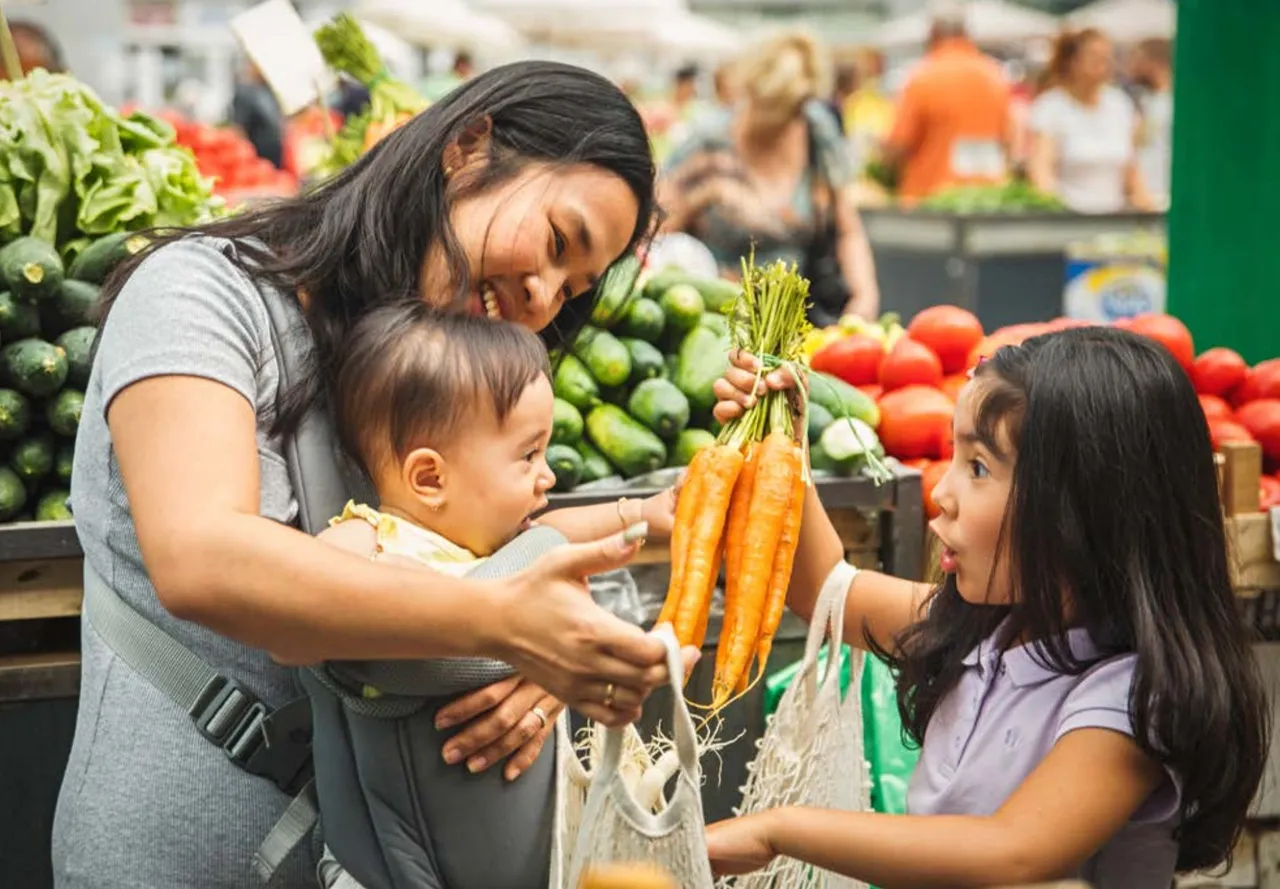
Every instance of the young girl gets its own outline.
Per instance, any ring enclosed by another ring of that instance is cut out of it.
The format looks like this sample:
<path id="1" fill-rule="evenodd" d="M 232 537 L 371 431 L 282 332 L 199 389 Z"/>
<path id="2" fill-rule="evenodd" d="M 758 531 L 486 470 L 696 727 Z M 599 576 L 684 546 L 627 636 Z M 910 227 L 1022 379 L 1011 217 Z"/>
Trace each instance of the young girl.
<path id="1" fill-rule="evenodd" d="M 713 825 L 707 837 L 713 865 L 722 873 L 747 873 L 783 854 L 884 887 L 1009 885 L 1076 876 L 1101 889 L 1169 889 L 1175 872 L 1212 867 L 1227 859 L 1263 773 L 1268 743 L 1268 707 L 1232 591 L 1210 441 L 1188 377 L 1161 346 L 1123 331 L 1099 327 L 1063 331 L 1006 348 L 978 367 L 956 404 L 954 458 L 932 494 L 943 512 L 930 525 L 940 540 L 945 583 L 934 590 L 864 571 L 851 583 L 845 638 L 862 639 L 896 668 L 903 725 L 923 750 L 908 790 L 908 816 L 781 809 Z M 840 553 L 829 524 L 818 507 L 805 515 L 801 555 L 788 603 L 803 616 L 812 613 L 815 590 Z M 722 419 L 734 415 L 752 392 L 747 355 L 720 385 Z"/>

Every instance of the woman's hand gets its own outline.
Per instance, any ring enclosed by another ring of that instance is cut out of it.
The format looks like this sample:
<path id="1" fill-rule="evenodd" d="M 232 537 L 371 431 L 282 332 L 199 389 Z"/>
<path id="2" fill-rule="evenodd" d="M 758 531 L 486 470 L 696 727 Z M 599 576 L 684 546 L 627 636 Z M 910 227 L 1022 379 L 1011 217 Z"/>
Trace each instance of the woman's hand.
<path id="1" fill-rule="evenodd" d="M 540 687 L 516 675 L 490 685 L 458 699 L 437 711 L 435 726 L 440 729 L 469 723 L 448 740 L 442 752 L 446 762 L 453 765 L 464 762 L 471 773 L 479 773 L 510 756 L 503 773 L 506 780 L 512 781 L 529 768 L 539 755 L 564 705 Z"/>
<path id="2" fill-rule="evenodd" d="M 795 387 L 795 380 L 787 369 L 779 368 L 765 375 L 757 382 L 756 375 L 761 363 L 754 355 L 734 349 L 730 354 L 730 365 L 721 379 L 715 382 L 713 390 L 718 400 L 714 408 L 714 417 L 723 424 L 738 417 L 755 404 L 758 397 L 771 390 L 778 391 Z"/>
<path id="3" fill-rule="evenodd" d="M 708 854 L 713 872 L 716 876 L 738 875 L 754 872 L 768 865 L 778 854 L 771 839 L 770 825 L 778 810 L 771 810 L 766 812 L 724 820 L 708 826 L 706 833 Z"/>
<path id="4" fill-rule="evenodd" d="M 591 600 L 586 577 L 624 567 L 638 550 L 642 539 L 630 531 L 592 542 L 561 546 L 537 559 L 532 565 L 510 578 L 485 582 L 496 605 L 487 613 L 476 614 L 477 623 L 485 622 L 493 655 L 510 664 L 528 680 L 589 718 L 613 728 L 636 721 L 643 703 L 653 689 L 670 682 L 665 646 L 660 639 L 610 614 Z M 684 652 L 686 663 L 697 654 L 693 649 Z"/>

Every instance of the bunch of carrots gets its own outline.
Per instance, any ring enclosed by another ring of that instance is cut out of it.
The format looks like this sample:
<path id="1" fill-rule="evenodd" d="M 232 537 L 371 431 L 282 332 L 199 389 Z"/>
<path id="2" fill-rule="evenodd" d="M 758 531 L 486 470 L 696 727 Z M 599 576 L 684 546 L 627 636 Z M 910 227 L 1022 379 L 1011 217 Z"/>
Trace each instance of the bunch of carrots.
<path id="1" fill-rule="evenodd" d="M 702 449 L 690 464 L 679 499 L 672 536 L 671 580 L 659 622 L 670 622 L 681 645 L 703 646 L 712 596 L 722 564 L 725 569 L 725 615 L 716 655 L 711 710 L 718 711 L 752 684 L 752 663 L 757 665 L 755 679 L 762 673 L 784 610 L 810 475 L 803 431 L 807 414 L 807 390 L 767 393 L 739 418 L 724 426 L 715 444 Z M 809 328 L 805 313 L 809 282 L 781 262 L 758 269 L 750 259 L 744 262 L 741 296 L 733 316 L 734 346 L 763 358 L 763 373 L 785 366 L 803 381 L 803 343 Z"/>

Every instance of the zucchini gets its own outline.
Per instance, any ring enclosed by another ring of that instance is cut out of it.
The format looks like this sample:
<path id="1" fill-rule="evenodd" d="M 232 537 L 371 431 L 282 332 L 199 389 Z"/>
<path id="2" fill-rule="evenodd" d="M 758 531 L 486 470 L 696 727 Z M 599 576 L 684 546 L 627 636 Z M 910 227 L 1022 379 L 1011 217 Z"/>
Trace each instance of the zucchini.
<path id="1" fill-rule="evenodd" d="M 597 298 L 590 317 L 592 324 L 604 328 L 611 328 L 622 319 L 626 311 L 640 267 L 640 260 L 633 254 L 625 257 L 614 263 L 602 278 L 597 287 Z"/>
<path id="2" fill-rule="evenodd" d="M 80 252 L 67 271 L 67 277 L 80 281 L 100 286 L 118 263 L 142 251 L 150 243 L 144 235 L 126 232 L 107 235 L 93 242 Z"/>
<path id="3" fill-rule="evenodd" d="M 69 387 L 60 391 L 46 406 L 46 419 L 50 428 L 57 434 L 67 438 L 74 438 L 81 418 L 84 401 L 84 393 Z"/>
<path id="4" fill-rule="evenodd" d="M 598 385 L 584 364 L 573 354 L 565 354 L 560 356 L 557 362 L 553 380 L 554 395 L 566 401 L 581 411 L 587 411 L 600 403 L 600 394 Z"/>
<path id="5" fill-rule="evenodd" d="M 690 417 L 690 405 L 686 396 L 670 381 L 659 379 L 648 379 L 638 384 L 632 393 L 627 406 L 628 412 L 634 417 L 665 440 L 674 439 L 687 427 Z"/>
<path id="6" fill-rule="evenodd" d="M 583 459 L 579 453 L 574 447 L 563 444 L 554 444 L 547 447 L 546 458 L 548 465 L 555 475 L 556 481 L 552 490 L 558 492 L 569 491 L 580 482 L 583 471 Z"/>
<path id="7" fill-rule="evenodd" d="M 619 335 L 656 343 L 662 335 L 666 322 L 665 316 L 661 307 L 655 300 L 640 298 L 632 301 L 628 306 L 617 328 Z"/>
<path id="8" fill-rule="evenodd" d="M 726 316 L 719 314 L 710 312 L 706 312 L 701 317 L 698 323 L 711 329 L 725 336 L 730 336 L 730 325 L 729 320 Z"/>
<path id="9" fill-rule="evenodd" d="M 688 466 L 698 451 L 715 443 L 716 437 L 711 432 L 701 429 L 684 429 L 678 436 L 672 448 L 668 466 Z"/>
<path id="10" fill-rule="evenodd" d="M 824 407 L 811 399 L 808 405 L 808 416 L 807 437 L 810 445 L 817 442 L 825 430 L 833 421 L 831 413 Z"/>
<path id="11" fill-rule="evenodd" d="M 63 264 L 55 248 L 46 242 L 34 237 L 27 236 L 16 239 L 0 249 L 0 280 L 19 301 L 37 302 L 55 296 L 64 276 Z"/>
<path id="12" fill-rule="evenodd" d="M 880 414 L 877 404 L 868 395 L 838 378 L 822 372 L 811 370 L 809 376 L 810 402 L 820 404 L 836 419 L 851 417 L 862 421 L 874 429 L 879 426 Z"/>
<path id="13" fill-rule="evenodd" d="M 701 295 L 696 288 L 688 284 L 678 284 L 665 291 L 659 299 L 659 304 L 664 313 L 667 325 L 683 332 L 690 330 L 697 325 L 705 310 Z"/>
<path id="14" fill-rule="evenodd" d="M 100 297 L 100 290 L 97 285 L 73 279 L 68 279 L 63 281 L 54 300 L 42 308 L 42 318 L 45 324 L 45 335 L 55 334 L 71 328 L 90 324 Z"/>
<path id="15" fill-rule="evenodd" d="M 626 383 L 631 373 L 631 365 L 630 354 L 625 346 L 610 332 L 587 325 L 574 340 L 573 354 L 581 360 L 598 383 L 603 387 L 616 387 Z"/>
<path id="16" fill-rule="evenodd" d="M 689 283 L 691 279 L 690 275 L 682 269 L 674 265 L 668 265 L 650 276 L 645 283 L 643 294 L 647 298 L 657 301 L 667 290 L 676 285 Z"/>
<path id="17" fill-rule="evenodd" d="M 586 416 L 586 431 L 591 442 L 624 476 L 629 478 L 647 473 L 662 467 L 667 457 L 665 445 L 653 432 L 615 405 L 605 404 L 594 409 Z"/>
<path id="18" fill-rule="evenodd" d="M 819 439 L 820 449 L 831 461 L 835 472 L 843 474 L 850 473 L 865 463 L 868 454 L 874 453 L 878 456 L 883 456 L 883 448 L 874 430 L 864 421 L 854 418 L 837 419 L 830 424 Z"/>
<path id="19" fill-rule="evenodd" d="M 579 441 L 582 435 L 583 427 L 583 419 L 580 411 L 570 403 L 560 398 L 554 398 L 553 419 L 551 439 L 551 444 L 561 444 L 572 445 Z"/>
<path id="20" fill-rule="evenodd" d="M 35 521 L 68 521 L 73 517 L 68 504 L 70 492 L 64 489 L 56 489 L 48 492 L 41 497 L 36 506 L 34 517 Z"/>
<path id="21" fill-rule="evenodd" d="M 39 481 L 53 471 L 56 452 L 56 445 L 52 437 L 46 434 L 38 434 L 23 439 L 14 445 L 10 453 L 8 465 L 23 482 L 29 484 Z"/>
<path id="22" fill-rule="evenodd" d="M 11 519 L 21 512 L 27 501 L 27 492 L 25 486 L 16 474 L 6 466 L 2 466 L 0 470 L 0 521 Z"/>
<path id="23" fill-rule="evenodd" d="M 20 393 L 11 389 L 0 389 L 0 440 L 9 441 L 18 439 L 25 435 L 30 426 L 31 420 L 31 409 L 29 401 Z"/>
<path id="24" fill-rule="evenodd" d="M 662 376 L 664 369 L 664 356 L 654 345 L 641 339 L 629 338 L 619 339 L 628 350 L 631 361 L 631 372 L 628 382 L 634 385 L 644 380 Z"/>
<path id="25" fill-rule="evenodd" d="M 9 385 L 28 395 L 39 398 L 50 396 L 59 390 L 65 383 L 69 369 L 65 351 L 41 339 L 27 338 L 7 345 L 0 349 L 0 371 Z"/>
<path id="26" fill-rule="evenodd" d="M 5 342 L 11 342 L 40 335 L 42 324 L 41 309 L 29 302 L 15 299 L 10 292 L 0 292 L 0 338 Z"/>
<path id="27" fill-rule="evenodd" d="M 54 476 L 61 485 L 70 487 L 74 463 L 74 442 L 64 444 L 56 452 L 54 466 Z"/>
<path id="28" fill-rule="evenodd" d="M 677 387 L 686 395 L 694 412 L 703 413 L 708 412 L 714 407 L 716 399 L 713 389 L 714 384 L 728 369 L 729 339 L 707 327 L 697 326 L 687 334 L 680 347 L 675 380 Z"/>
<path id="29" fill-rule="evenodd" d="M 65 352 L 68 366 L 67 381 L 69 385 L 83 389 L 87 384 L 91 371 L 93 345 L 97 334 L 96 327 L 82 326 L 66 331 L 57 338 L 54 344 Z"/>
<path id="30" fill-rule="evenodd" d="M 697 288 L 703 299 L 707 311 L 723 315 L 727 315 L 731 313 L 741 293 L 741 285 L 724 279 L 701 279 L 691 282 L 693 286 Z"/>
<path id="31" fill-rule="evenodd" d="M 616 471 L 603 454 L 588 441 L 584 438 L 576 443 L 576 448 L 582 459 L 583 466 L 580 483 L 584 483 L 596 481 L 615 475 Z"/>

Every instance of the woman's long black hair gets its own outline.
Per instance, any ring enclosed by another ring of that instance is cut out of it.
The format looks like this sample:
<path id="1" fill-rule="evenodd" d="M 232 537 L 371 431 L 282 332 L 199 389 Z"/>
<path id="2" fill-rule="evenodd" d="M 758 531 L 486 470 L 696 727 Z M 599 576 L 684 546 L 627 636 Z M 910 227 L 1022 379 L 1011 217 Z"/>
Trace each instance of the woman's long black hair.
<path id="1" fill-rule="evenodd" d="M 579 67 L 545 61 L 524 61 L 496 68 L 474 78 L 389 135 L 361 159 L 316 190 L 224 220 L 166 234 L 115 272 L 104 291 L 105 312 L 133 270 L 154 250 L 177 238 L 198 234 L 236 241 L 240 264 L 253 279 L 289 294 L 307 293 L 306 319 L 316 343 L 311 358 L 317 372 L 302 375 L 293 389 L 282 394 L 273 432 L 284 435 L 294 430 L 306 411 L 329 392 L 344 335 L 370 307 L 415 295 L 429 245 L 442 244 L 456 286 L 454 298 L 460 304 L 472 288 L 466 258 L 449 223 L 449 206 L 465 192 L 479 192 L 509 180 L 529 162 L 578 163 L 596 166 L 622 177 L 637 199 L 639 211 L 625 254 L 635 249 L 649 229 L 655 210 L 655 169 L 648 138 L 638 112 L 621 91 L 607 79 Z M 490 123 L 488 163 L 478 177 L 461 185 L 449 185 L 443 173 L 445 149 L 487 119 Z M 551 349 L 569 342 L 591 313 L 595 293 L 569 301 L 543 337 Z"/>
<path id="2" fill-rule="evenodd" d="M 1178 870 L 1205 869 L 1227 860 L 1263 774 L 1268 749 L 1269 709 L 1247 632 L 1230 584 L 1224 529 L 1212 449 L 1203 416 L 1187 374 L 1159 344 L 1119 329 L 1092 327 L 1047 334 L 1001 350 L 977 369 L 975 378 L 986 381 L 977 394 L 976 426 L 980 436 L 1004 429 L 1017 453 L 1000 550 L 1012 577 L 1012 606 L 973 605 L 961 598 L 952 575 L 934 592 L 926 620 L 906 631 L 884 655 L 896 671 L 902 723 L 916 743 L 922 743 L 932 714 L 961 677 L 963 658 L 1009 616 L 1018 637 L 1037 640 L 1035 656 L 1051 669 L 1077 675 L 1091 665 L 1074 659 L 1065 639 L 1069 626 L 1086 626 L 1105 657 L 1133 651 L 1138 658 L 1129 704 L 1137 741 L 1144 750 L 1182 778 Z"/>

